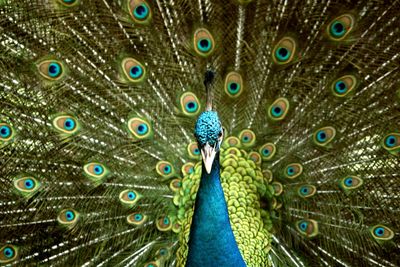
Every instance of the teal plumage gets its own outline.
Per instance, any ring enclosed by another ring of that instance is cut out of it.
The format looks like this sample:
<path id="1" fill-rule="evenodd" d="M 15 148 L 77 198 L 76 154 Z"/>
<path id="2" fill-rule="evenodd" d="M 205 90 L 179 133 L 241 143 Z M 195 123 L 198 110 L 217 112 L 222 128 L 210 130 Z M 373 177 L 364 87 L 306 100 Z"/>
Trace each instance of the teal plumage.
<path id="1" fill-rule="evenodd" d="M 288 1 L 238 0 L 224 1 L 68 0 L 0 1 L 0 265 L 23 266 L 185 266 L 190 251 L 198 256 L 205 251 L 199 243 L 189 241 L 191 232 L 203 233 L 214 226 L 209 220 L 199 226 L 195 206 L 210 202 L 196 200 L 200 184 L 206 184 L 207 175 L 203 176 L 207 164 L 220 162 L 217 184 L 221 185 L 225 200 L 219 193 L 219 207 L 226 205 L 231 227 L 224 228 L 231 250 L 216 250 L 208 264 L 229 258 L 225 251 L 238 251 L 246 266 L 399 266 L 399 221 L 400 81 L 399 1 Z M 218 120 L 209 120 L 205 136 L 195 124 L 204 110 L 218 112 Z M 210 248 L 219 246 L 214 235 L 209 241 Z M 208 207 L 202 206 L 198 210 L 207 216 Z M 209 162 L 212 148 L 217 158 Z M 216 195 L 200 192 L 201 198 Z"/>

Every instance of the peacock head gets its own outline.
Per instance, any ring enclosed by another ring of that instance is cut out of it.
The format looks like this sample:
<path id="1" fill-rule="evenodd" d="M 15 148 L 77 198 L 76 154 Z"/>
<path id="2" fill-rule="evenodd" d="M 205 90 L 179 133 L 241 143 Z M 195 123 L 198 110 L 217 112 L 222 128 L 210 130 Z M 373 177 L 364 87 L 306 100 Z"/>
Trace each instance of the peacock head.
<path id="1" fill-rule="evenodd" d="M 212 111 L 206 111 L 201 113 L 197 120 L 195 127 L 195 136 L 197 140 L 201 153 L 205 168 L 208 174 L 210 173 L 216 154 L 219 152 L 221 143 L 223 139 L 223 129 L 217 113 L 218 112 Z"/>

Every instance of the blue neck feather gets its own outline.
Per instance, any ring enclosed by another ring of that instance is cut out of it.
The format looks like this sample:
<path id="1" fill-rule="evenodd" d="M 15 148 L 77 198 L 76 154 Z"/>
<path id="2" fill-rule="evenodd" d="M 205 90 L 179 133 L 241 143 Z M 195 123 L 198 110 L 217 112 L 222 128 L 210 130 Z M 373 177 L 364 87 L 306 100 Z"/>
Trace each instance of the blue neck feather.
<path id="1" fill-rule="evenodd" d="M 197 193 L 194 213 L 191 228 L 189 242 L 189 250 L 186 265 L 186 267 L 209 267 L 213 266 L 224 267 L 232 266 L 233 267 L 246 267 L 245 263 L 241 255 L 234 237 L 231 227 L 223 191 L 220 181 L 220 172 L 219 153 L 217 153 L 210 174 L 207 174 L 203 163 L 200 186 Z"/>

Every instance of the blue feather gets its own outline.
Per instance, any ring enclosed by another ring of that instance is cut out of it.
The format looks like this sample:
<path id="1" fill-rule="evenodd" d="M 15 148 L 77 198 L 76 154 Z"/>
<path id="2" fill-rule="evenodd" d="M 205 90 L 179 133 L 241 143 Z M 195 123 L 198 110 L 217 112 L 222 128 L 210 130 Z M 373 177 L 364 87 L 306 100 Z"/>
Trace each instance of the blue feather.
<path id="1" fill-rule="evenodd" d="M 200 266 L 204 267 L 213 266 L 225 267 L 229 266 L 240 267 L 245 267 L 246 265 L 239 250 L 231 227 L 223 191 L 220 180 L 220 172 L 219 151 L 214 161 L 210 174 L 207 174 L 203 163 L 200 186 L 197 194 L 194 213 L 192 223 L 189 240 L 189 250 L 186 267 L 193 267 Z"/>

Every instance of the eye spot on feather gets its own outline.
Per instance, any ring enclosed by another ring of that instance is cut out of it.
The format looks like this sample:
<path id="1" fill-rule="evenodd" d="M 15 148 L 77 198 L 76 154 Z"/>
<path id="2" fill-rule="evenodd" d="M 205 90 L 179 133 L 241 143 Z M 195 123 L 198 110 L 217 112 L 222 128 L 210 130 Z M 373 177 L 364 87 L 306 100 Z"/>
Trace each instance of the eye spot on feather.
<path id="1" fill-rule="evenodd" d="M 346 38 L 350 32 L 351 32 L 354 27 L 354 25 L 355 21 L 353 16 L 349 14 L 344 14 L 332 20 L 329 24 L 327 28 L 327 32 L 330 39 L 334 41 L 340 41 Z"/>
<path id="2" fill-rule="evenodd" d="M 146 4 L 141 4 L 137 6 L 136 6 L 133 13 L 134 13 L 135 18 L 139 19 L 137 20 L 142 20 L 146 18 L 149 14 L 149 9 Z"/>
<path id="3" fill-rule="evenodd" d="M 164 248 L 162 248 L 158 250 L 156 254 L 157 254 L 163 257 L 167 256 L 169 253 L 168 254 L 168 249 Z"/>
<path id="4" fill-rule="evenodd" d="M 272 184 L 271 184 L 274 190 L 274 195 L 277 196 L 281 195 L 283 192 L 283 185 L 281 183 L 277 182 L 272 182 Z"/>
<path id="5" fill-rule="evenodd" d="M 108 169 L 103 164 L 96 162 L 92 162 L 84 165 L 84 167 L 83 167 L 85 175 L 89 178 L 95 181 L 99 181 L 106 177 L 109 173 Z"/>
<path id="6" fill-rule="evenodd" d="M 289 110 L 289 101 L 285 98 L 282 97 L 275 100 L 271 105 L 268 110 L 268 116 L 271 120 L 275 121 L 279 121 L 283 120 L 286 116 Z"/>
<path id="7" fill-rule="evenodd" d="M 296 222 L 296 227 L 299 232 L 303 235 L 309 238 L 313 237 L 317 235 L 318 235 L 318 223 L 314 220 L 308 219 L 304 219 Z"/>
<path id="8" fill-rule="evenodd" d="M 395 132 L 387 134 L 384 138 L 383 137 L 382 144 L 383 148 L 390 152 L 390 153 L 397 154 L 400 150 L 400 134 L 398 133 L 393 133 Z"/>
<path id="9" fill-rule="evenodd" d="M 153 130 L 149 122 L 146 120 L 142 118 L 137 117 L 133 117 L 128 120 L 128 127 L 129 131 L 134 139 L 140 140 L 147 139 L 151 138 L 153 135 Z"/>
<path id="10" fill-rule="evenodd" d="M 272 53 L 273 55 L 273 60 L 276 64 L 281 65 L 287 64 L 293 61 L 295 53 L 296 55 L 297 44 L 296 42 L 293 38 L 289 37 L 283 37 L 275 46 Z"/>
<path id="11" fill-rule="evenodd" d="M 151 21 L 152 15 L 151 9 L 147 1 L 143 0 L 132 0 L 128 1 L 128 9 L 132 19 L 135 23 L 142 24 L 147 24 Z"/>
<path id="12" fill-rule="evenodd" d="M 75 117 L 65 114 L 63 115 L 55 116 L 55 117 L 52 121 L 54 128 L 62 134 L 67 135 L 65 136 L 70 136 L 77 133 L 80 129 L 80 125 Z"/>
<path id="13" fill-rule="evenodd" d="M 0 123 L 0 144 L 8 142 L 12 140 L 15 134 L 14 130 L 9 124 L 5 123 Z"/>
<path id="14" fill-rule="evenodd" d="M 340 188 L 346 191 L 353 190 L 359 187 L 363 184 L 363 180 L 360 177 L 356 176 L 349 176 L 342 178 L 339 182 L 339 184 Z"/>
<path id="15" fill-rule="evenodd" d="M 131 208 L 132 207 L 138 202 L 141 197 L 141 195 L 136 191 L 132 189 L 127 189 L 123 191 L 119 194 L 119 196 L 120 202 L 124 205 Z"/>
<path id="16" fill-rule="evenodd" d="M 240 147 L 240 140 L 236 137 L 234 136 L 230 136 L 226 138 L 225 139 L 222 144 L 222 145 L 224 148 L 235 147 Z"/>
<path id="17" fill-rule="evenodd" d="M 7 125 L 4 125 L 0 126 L 0 135 L 2 139 L 6 139 L 10 137 L 12 133 L 11 127 L 10 127 Z"/>
<path id="18" fill-rule="evenodd" d="M 209 56 L 214 50 L 214 46 L 215 46 L 213 37 L 212 36 L 208 30 L 204 28 L 200 28 L 195 31 L 193 40 L 194 42 L 194 49 L 199 56 L 205 57 Z"/>
<path id="19" fill-rule="evenodd" d="M 183 176 L 186 176 L 192 174 L 194 172 L 194 168 L 195 164 L 191 162 L 188 162 L 183 165 L 181 169 Z"/>
<path id="20" fill-rule="evenodd" d="M 143 225 L 147 220 L 147 216 L 141 213 L 136 212 L 136 213 L 131 214 L 127 216 L 127 220 L 128 224 L 134 225 L 137 226 Z"/>
<path id="21" fill-rule="evenodd" d="M 46 79 L 51 81 L 55 81 L 59 80 L 63 77 L 64 73 L 64 65 L 60 62 L 62 61 L 54 60 L 46 60 L 39 62 L 37 65 L 38 70 L 40 75 Z"/>
<path id="22" fill-rule="evenodd" d="M 379 224 L 370 228 L 370 232 L 373 238 L 377 241 L 388 241 L 394 238 L 394 232 L 389 227 Z"/>
<path id="23" fill-rule="evenodd" d="M 316 145 L 323 147 L 327 147 L 328 144 L 332 142 L 336 135 L 336 131 L 335 128 L 328 126 L 329 127 L 325 127 L 321 128 L 314 132 L 313 136 L 313 140 Z"/>
<path id="24" fill-rule="evenodd" d="M 141 66 L 137 65 L 136 66 L 132 66 L 130 69 L 129 74 L 132 79 L 136 79 L 140 78 L 143 74 L 143 68 Z"/>
<path id="25" fill-rule="evenodd" d="M 304 186 L 300 186 L 297 191 L 299 196 L 303 198 L 307 198 L 313 196 L 317 191 L 316 187 L 312 185 L 302 185 Z"/>
<path id="26" fill-rule="evenodd" d="M 262 161 L 261 155 L 258 153 L 254 151 L 250 151 L 252 152 L 249 152 L 248 157 L 248 159 L 252 160 L 256 165 L 260 165 Z"/>
<path id="27" fill-rule="evenodd" d="M 57 219 L 60 224 L 64 226 L 71 227 L 75 226 L 80 216 L 78 212 L 73 209 L 69 208 L 70 209 L 65 209 L 60 212 L 57 218 Z"/>
<path id="28" fill-rule="evenodd" d="M 137 60 L 133 58 L 124 58 L 122 61 L 121 65 L 124 76 L 128 82 L 137 83 L 144 81 L 146 73 L 146 71 L 143 65 Z"/>
<path id="29" fill-rule="evenodd" d="M 303 171 L 303 168 L 301 164 L 297 163 L 293 163 L 288 165 L 287 165 L 284 172 L 284 175 L 286 178 L 293 179 L 301 175 Z"/>
<path id="30" fill-rule="evenodd" d="M 200 111 L 201 107 L 200 103 L 196 95 L 190 92 L 185 92 L 187 93 L 183 93 L 180 98 L 180 108 L 183 113 L 184 114 L 192 117 L 198 115 Z"/>
<path id="31" fill-rule="evenodd" d="M 356 77 L 353 75 L 345 75 L 335 80 L 332 84 L 332 92 L 334 96 L 339 97 L 344 97 L 350 94 L 355 89 L 358 84 Z"/>
<path id="32" fill-rule="evenodd" d="M 40 184 L 34 177 L 28 176 L 23 176 L 19 178 L 18 177 L 14 179 L 13 184 L 14 186 L 17 190 L 20 193 L 24 196 L 28 197 L 32 195 L 34 193 L 39 190 L 40 186 Z"/>
<path id="33" fill-rule="evenodd" d="M 172 224 L 171 219 L 167 216 L 162 216 L 157 219 L 156 224 L 157 229 L 161 231 L 168 231 L 172 229 Z"/>
<path id="34" fill-rule="evenodd" d="M 191 159 L 199 159 L 200 157 L 201 152 L 200 151 L 196 142 L 192 142 L 188 144 L 187 151 L 190 158 Z"/>
<path id="35" fill-rule="evenodd" d="M 4 246 L 0 248 L 0 263 L 9 263 L 17 259 L 18 255 L 19 254 L 18 249 L 16 246 L 7 244 L 7 245 Z"/>
<path id="36" fill-rule="evenodd" d="M 254 132 L 253 131 L 249 129 L 246 129 L 241 131 L 238 137 L 241 142 L 241 145 L 246 148 L 251 147 L 255 144 L 256 140 L 256 136 Z"/>
<path id="37" fill-rule="evenodd" d="M 274 144 L 272 143 L 266 143 L 258 149 L 261 155 L 262 159 L 263 160 L 267 161 L 272 159 L 274 156 L 276 152 L 276 148 Z"/>
<path id="38" fill-rule="evenodd" d="M 156 172 L 161 176 L 165 178 L 170 178 L 175 175 L 175 171 L 171 163 L 167 161 L 159 161 L 156 165 Z"/>
<path id="39" fill-rule="evenodd" d="M 182 184 L 181 179 L 177 178 L 172 180 L 171 179 L 170 185 L 171 186 L 169 186 L 172 191 L 174 192 L 178 192 L 182 186 Z"/>
<path id="40" fill-rule="evenodd" d="M 232 98 L 236 98 L 240 96 L 243 90 L 243 81 L 242 77 L 239 73 L 235 72 L 231 72 L 229 73 L 228 73 L 225 79 L 225 92 L 228 96 Z"/>

